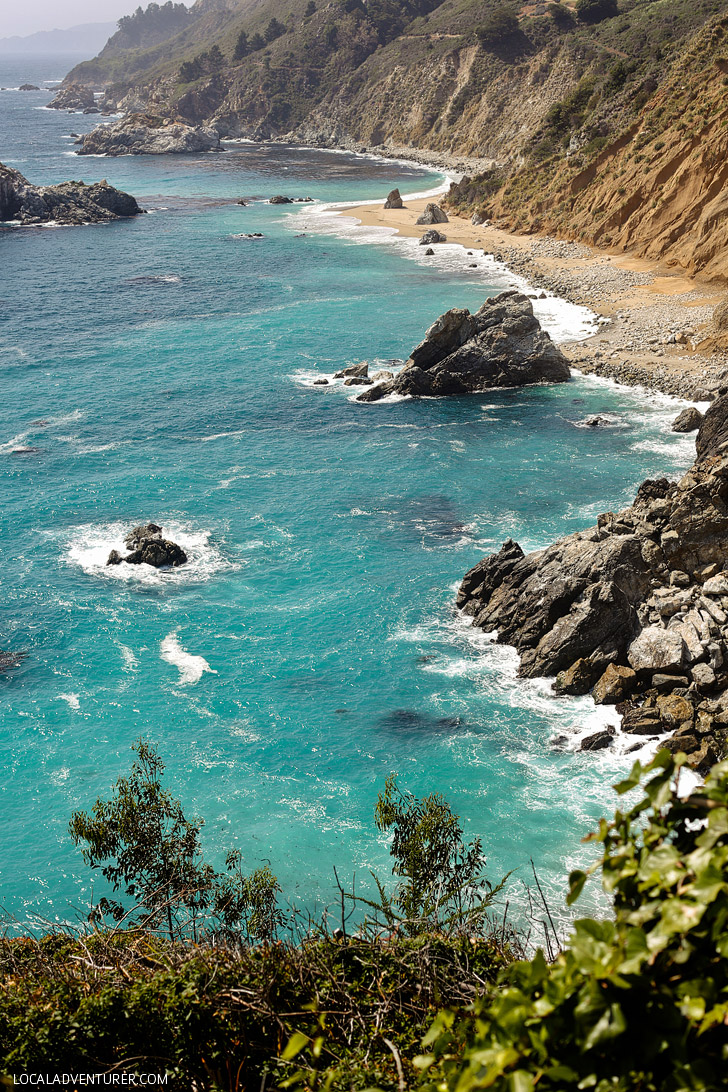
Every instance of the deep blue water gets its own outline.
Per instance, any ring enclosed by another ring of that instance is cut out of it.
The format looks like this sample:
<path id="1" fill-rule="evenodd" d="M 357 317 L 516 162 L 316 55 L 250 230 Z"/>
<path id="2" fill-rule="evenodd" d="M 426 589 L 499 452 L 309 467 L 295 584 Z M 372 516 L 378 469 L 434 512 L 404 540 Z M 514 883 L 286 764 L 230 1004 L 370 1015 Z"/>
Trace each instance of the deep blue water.
<path id="1" fill-rule="evenodd" d="M 474 633 L 453 610 L 454 589 L 468 567 L 510 535 L 531 549 L 593 522 L 597 512 L 628 502 L 644 476 L 680 471 L 691 459 L 691 442 L 666 431 L 676 405 L 588 380 L 468 398 L 357 406 L 342 386 L 311 387 L 311 380 L 353 361 L 405 357 L 432 320 L 448 306 L 476 307 L 505 280 L 453 247 L 432 266 L 421 263 L 415 243 L 372 238 L 321 212 L 321 202 L 382 198 L 394 184 L 407 194 L 440 184 L 439 174 L 347 155 L 245 145 L 208 157 L 74 158 L 70 133 L 88 130 L 97 119 L 42 110 L 49 93 L 0 92 L 0 158 L 37 182 L 105 178 L 134 193 L 151 213 L 130 222 L 80 228 L 8 228 L 0 233 L 1 489 L 0 648 L 29 652 L 22 668 L 0 676 L 0 895 L 13 912 L 63 918 L 89 898 L 90 880 L 65 831 L 71 809 L 88 805 L 130 766 L 130 745 L 141 733 L 160 744 L 172 786 L 190 811 L 206 817 L 205 846 L 218 864 L 231 844 L 241 848 L 250 867 L 268 858 L 288 895 L 320 907 L 332 898 L 332 875 L 387 868 L 387 848 L 371 822 L 376 793 L 391 770 L 414 792 L 442 790 L 462 815 L 468 833 L 482 833 L 493 880 L 512 867 L 527 880 L 531 855 L 557 904 L 583 834 L 613 801 L 610 785 L 630 759 L 574 753 L 577 737 L 601 718 L 588 699 L 555 699 L 546 684 L 517 681 L 513 653 Z M 110 548 L 133 523 L 158 520 L 190 549 L 191 564 L 173 574 L 103 566 Z M 0 58 L 1 85 L 59 77 L 76 59 Z M 265 198 L 276 192 L 315 198 L 314 207 L 237 206 L 236 197 Z M 573 424 L 594 411 L 616 414 L 621 428 L 589 430 Z M 262 241 L 233 237 L 245 231 L 263 231 Z"/>

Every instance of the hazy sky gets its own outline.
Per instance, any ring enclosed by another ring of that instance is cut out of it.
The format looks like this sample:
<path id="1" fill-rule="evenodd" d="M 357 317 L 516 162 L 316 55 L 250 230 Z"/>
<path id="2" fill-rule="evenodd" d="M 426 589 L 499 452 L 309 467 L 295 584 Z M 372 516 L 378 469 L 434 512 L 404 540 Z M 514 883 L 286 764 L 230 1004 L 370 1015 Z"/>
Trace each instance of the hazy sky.
<path id="1" fill-rule="evenodd" d="M 27 35 L 40 30 L 64 29 L 82 23 L 115 21 L 123 15 L 129 14 L 139 6 L 146 7 L 148 0 L 23 0 L 22 4 L 9 0 L 0 0 L 0 38 L 16 35 Z"/>

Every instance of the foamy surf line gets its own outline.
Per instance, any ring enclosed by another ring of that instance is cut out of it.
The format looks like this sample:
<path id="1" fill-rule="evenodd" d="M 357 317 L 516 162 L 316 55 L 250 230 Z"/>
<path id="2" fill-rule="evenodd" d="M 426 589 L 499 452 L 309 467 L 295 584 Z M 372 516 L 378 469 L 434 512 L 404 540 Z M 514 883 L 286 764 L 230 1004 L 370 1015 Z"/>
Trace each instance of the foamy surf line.
<path id="1" fill-rule="evenodd" d="M 192 654 L 185 650 L 180 643 L 176 632 L 172 632 L 163 639 L 160 645 L 160 654 L 162 659 L 179 670 L 179 685 L 190 685 L 198 682 L 204 673 L 218 674 L 202 656 Z"/>
<path id="2" fill-rule="evenodd" d="M 535 315 L 555 342 L 580 341 L 595 335 L 601 320 L 591 309 L 537 289 L 521 276 L 511 271 L 506 264 L 496 260 L 494 256 L 473 248 L 472 257 L 478 259 L 476 270 L 463 263 L 463 259 L 471 256 L 466 245 L 458 242 L 437 244 L 433 255 L 426 257 L 418 239 L 400 234 L 399 228 L 382 225 L 368 225 L 346 211 L 356 207 L 380 205 L 381 199 L 357 202 L 325 203 L 292 213 L 297 230 L 302 227 L 315 233 L 331 234 L 358 244 L 384 243 L 397 248 L 403 257 L 457 276 L 467 275 L 469 279 L 482 282 L 489 287 L 503 290 L 514 288 L 531 297 Z M 437 196 L 447 191 L 450 179 L 445 179 L 441 185 L 429 191 L 402 195 L 402 200 L 418 200 Z"/>

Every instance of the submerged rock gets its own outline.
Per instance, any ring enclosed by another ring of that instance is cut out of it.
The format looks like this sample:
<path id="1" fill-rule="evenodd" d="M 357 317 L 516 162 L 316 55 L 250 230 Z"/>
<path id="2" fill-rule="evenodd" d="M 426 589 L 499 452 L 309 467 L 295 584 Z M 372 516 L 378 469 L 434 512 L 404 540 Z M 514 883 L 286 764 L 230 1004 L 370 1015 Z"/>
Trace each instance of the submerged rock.
<path id="1" fill-rule="evenodd" d="M 106 181 L 87 185 L 82 182 L 67 182 L 52 186 L 39 187 L 33 185 L 17 171 L 0 163 L 0 221 L 18 221 L 26 226 L 53 221 L 64 224 L 84 224 L 111 221 L 143 213 L 134 197 L 109 185 Z"/>
<path id="2" fill-rule="evenodd" d="M 80 145 L 77 155 L 104 155 L 111 156 L 148 154 L 152 155 L 194 153 L 223 150 L 217 130 L 210 127 L 194 126 L 156 115 L 131 114 L 115 122 L 99 125 L 76 142 Z"/>
<path id="3" fill-rule="evenodd" d="M 499 552 L 483 559 L 464 577 L 456 602 L 484 631 L 498 631 L 498 640 L 518 649 L 521 676 L 557 676 L 554 689 L 562 693 L 584 693 L 592 688 L 595 701 L 616 704 L 624 733 L 651 736 L 669 735 L 668 748 L 688 752 L 690 763 L 701 771 L 728 752 L 728 447 L 728 395 L 713 401 L 699 430 L 696 463 L 676 484 L 664 479 L 644 481 L 629 509 L 599 516 L 596 526 L 567 536 L 545 549 L 525 555 L 510 539 Z"/>
<path id="4" fill-rule="evenodd" d="M 391 190 L 386 199 L 384 205 L 384 209 L 401 209 L 404 207 L 400 192 L 398 188 Z"/>
<path id="5" fill-rule="evenodd" d="M 498 387 L 511 387 L 544 382 L 566 382 L 571 376 L 565 356 L 542 329 L 527 298 L 516 291 L 509 291 L 488 299 L 474 316 L 467 309 L 452 309 L 441 316 L 428 330 L 422 343 L 415 348 L 399 375 L 394 379 L 377 385 L 358 398 L 363 401 L 374 401 L 392 393 L 415 395 L 437 395 L 470 393 Z"/>
<path id="6" fill-rule="evenodd" d="M 448 218 L 445 212 L 435 203 L 428 203 L 425 208 L 424 212 L 419 216 L 415 222 L 418 225 L 430 225 L 448 222 Z"/>
<path id="7" fill-rule="evenodd" d="M 183 548 L 171 540 L 162 537 L 162 526 L 152 523 L 135 527 L 125 536 L 125 545 L 131 552 L 124 557 L 116 550 L 111 550 L 106 565 L 131 564 L 147 564 L 154 567 L 178 567 L 187 562 L 188 558 Z"/>

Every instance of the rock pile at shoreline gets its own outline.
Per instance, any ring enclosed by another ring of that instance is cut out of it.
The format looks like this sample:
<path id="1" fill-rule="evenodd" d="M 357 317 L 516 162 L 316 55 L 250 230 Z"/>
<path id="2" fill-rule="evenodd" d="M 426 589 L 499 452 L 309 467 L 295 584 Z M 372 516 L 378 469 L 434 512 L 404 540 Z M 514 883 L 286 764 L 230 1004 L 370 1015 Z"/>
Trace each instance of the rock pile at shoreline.
<path id="1" fill-rule="evenodd" d="M 152 523 L 135 527 L 125 536 L 125 544 L 130 553 L 124 557 L 116 550 L 111 550 L 106 565 L 131 564 L 146 564 L 156 568 L 165 567 L 176 568 L 186 563 L 188 558 L 184 550 L 177 543 L 162 537 L 162 526 Z"/>
<path id="2" fill-rule="evenodd" d="M 67 110 L 76 112 L 95 108 L 95 98 L 93 90 L 89 87 L 77 84 L 71 84 L 59 89 L 52 101 L 48 105 L 48 109 Z"/>
<path id="3" fill-rule="evenodd" d="M 439 395 L 471 393 L 497 387 L 511 387 L 537 383 L 565 382 L 571 377 L 565 356 L 541 328 L 528 298 L 514 290 L 489 299 L 473 316 L 467 309 L 452 309 L 440 317 L 428 330 L 422 343 L 415 348 L 402 370 L 395 378 L 375 385 L 359 396 L 358 401 L 374 402 L 393 393 L 408 395 Z"/>
<path id="4" fill-rule="evenodd" d="M 141 114 L 131 114 L 111 124 L 102 124 L 79 138 L 76 143 L 80 145 L 77 155 L 104 155 L 111 156 L 147 154 L 151 155 L 197 153 L 223 150 L 217 130 L 210 127 L 190 125 L 167 118 Z"/>
<path id="5" fill-rule="evenodd" d="M 69 181 L 54 186 L 36 187 L 17 171 L 0 163 L 0 222 L 19 222 L 24 225 L 31 225 L 51 222 L 74 225 L 106 222 L 138 215 L 143 211 L 132 196 L 111 186 L 105 181 L 89 185 L 79 181 Z"/>
<path id="6" fill-rule="evenodd" d="M 565 537 L 546 549 L 527 555 L 510 539 L 498 553 L 485 558 L 465 575 L 456 602 L 484 631 L 498 631 L 498 642 L 512 644 L 520 654 L 520 674 L 525 677 L 556 676 L 555 690 L 569 694 L 592 693 L 597 703 L 614 703 L 623 717 L 622 732 L 643 738 L 669 735 L 665 746 L 688 753 L 690 764 L 703 771 L 728 752 L 728 395 L 712 403 L 697 434 L 697 462 L 677 484 L 664 479 L 643 482 L 633 505 L 622 512 L 601 514 L 594 528 Z"/>

